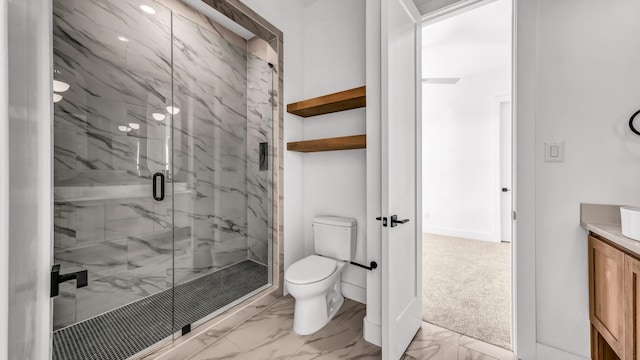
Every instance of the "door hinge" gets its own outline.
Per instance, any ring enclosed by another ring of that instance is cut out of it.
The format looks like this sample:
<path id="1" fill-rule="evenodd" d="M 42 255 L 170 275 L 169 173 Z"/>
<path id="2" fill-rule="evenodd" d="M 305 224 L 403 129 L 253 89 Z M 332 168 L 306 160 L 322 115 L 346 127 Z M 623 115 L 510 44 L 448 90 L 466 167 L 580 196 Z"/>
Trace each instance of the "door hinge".
<path id="1" fill-rule="evenodd" d="M 516 217 L 516 213 L 514 210 L 512 213 L 513 220 L 515 221 L 517 216 Z"/>

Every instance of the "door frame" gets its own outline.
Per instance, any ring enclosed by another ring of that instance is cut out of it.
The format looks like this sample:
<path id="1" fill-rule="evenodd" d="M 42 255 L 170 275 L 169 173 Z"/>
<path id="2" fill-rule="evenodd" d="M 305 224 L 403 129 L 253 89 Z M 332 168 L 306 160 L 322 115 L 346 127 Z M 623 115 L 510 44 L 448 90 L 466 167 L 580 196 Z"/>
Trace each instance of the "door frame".
<path id="1" fill-rule="evenodd" d="M 530 124 L 522 122 L 532 116 L 528 108 L 523 110 L 517 106 L 519 97 L 528 107 L 533 104 L 524 97 L 532 90 L 519 88 L 518 74 L 527 74 L 517 66 L 519 57 L 525 58 L 518 46 L 526 36 L 529 41 L 532 34 L 518 32 L 518 28 L 528 26 L 518 23 L 518 15 L 535 9 L 523 9 L 523 0 L 510 0 L 512 4 L 512 77 L 511 81 L 512 143 L 512 212 L 518 215 L 518 210 L 522 210 L 523 215 L 528 215 L 524 220 L 521 215 L 512 221 L 511 260 L 511 336 L 512 350 L 519 359 L 536 359 L 535 270 L 535 241 L 525 231 L 533 231 L 535 227 L 535 206 L 534 202 L 535 186 L 533 180 L 528 180 L 528 176 L 532 176 L 525 166 L 531 163 L 529 159 L 517 159 L 520 154 L 531 154 L 528 143 L 526 148 L 518 143 L 531 141 Z M 422 19 L 422 26 L 434 23 L 487 4 L 497 0 L 462 0 L 440 9 L 424 15 Z M 518 207 L 518 195 L 531 201 Z M 527 126 L 527 131 L 518 126 L 519 123 Z M 534 51 L 529 44 L 524 51 Z M 418 181 L 422 181 L 422 172 Z M 519 219 L 521 226 L 517 227 Z"/>
<path id="2" fill-rule="evenodd" d="M 503 167 L 503 164 L 501 156 L 503 127 L 502 126 L 502 104 L 508 104 L 512 109 L 512 103 L 513 101 L 511 95 L 500 95 L 493 98 L 493 123 L 495 127 L 494 133 L 497 138 L 493 145 L 495 146 L 494 153 L 496 157 L 498 165 L 497 168 L 497 181 L 500 188 L 504 185 L 501 180 Z M 502 191 L 500 191 L 499 199 L 497 205 L 497 218 L 499 219 L 497 232 L 500 238 L 500 242 L 504 242 L 502 235 L 503 215 L 501 206 L 502 204 Z M 511 119 L 511 132 L 509 140 L 511 143 L 511 155 L 512 161 L 514 152 L 513 145 L 513 119 Z M 509 218 L 512 219 L 513 215 L 513 200 L 510 211 Z M 512 164 L 511 173 L 513 174 L 513 162 Z M 512 236 L 508 242 L 512 243 Z M 514 185 L 510 184 L 511 189 L 509 190 L 510 192 L 513 186 Z M 512 177 L 511 182 L 513 182 L 513 175 Z M 514 197 L 512 193 L 510 197 Z"/>

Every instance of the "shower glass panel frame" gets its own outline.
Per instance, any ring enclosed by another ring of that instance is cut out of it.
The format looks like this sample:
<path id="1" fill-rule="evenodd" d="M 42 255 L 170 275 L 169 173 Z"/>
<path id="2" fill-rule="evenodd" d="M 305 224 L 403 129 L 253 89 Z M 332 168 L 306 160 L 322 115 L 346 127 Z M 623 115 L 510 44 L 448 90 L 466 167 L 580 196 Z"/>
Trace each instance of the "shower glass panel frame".
<path id="1" fill-rule="evenodd" d="M 278 76 L 265 51 L 249 52 L 250 47 L 278 48 L 259 38 L 247 41 L 233 36 L 175 0 L 82 0 L 53 0 L 54 116 L 54 264 L 60 264 L 60 274 L 86 272 L 89 284 L 78 289 L 79 281 L 60 282 L 60 294 L 53 298 L 53 359 L 103 359 L 126 358 L 148 351 L 149 347 L 180 335 L 183 330 L 200 324 L 258 292 L 275 285 L 273 262 L 274 171 L 278 166 L 279 142 L 275 138 Z"/>

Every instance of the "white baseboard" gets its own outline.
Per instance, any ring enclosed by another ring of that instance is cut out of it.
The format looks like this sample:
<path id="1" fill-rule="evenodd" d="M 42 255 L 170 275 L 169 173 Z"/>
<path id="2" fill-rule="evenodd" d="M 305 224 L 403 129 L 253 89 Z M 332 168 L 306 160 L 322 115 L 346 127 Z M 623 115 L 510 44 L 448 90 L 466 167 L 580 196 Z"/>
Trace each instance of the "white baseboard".
<path id="1" fill-rule="evenodd" d="M 381 342 L 382 332 L 381 325 L 368 321 L 368 317 L 363 318 L 363 336 L 366 341 L 377 346 L 381 347 Z"/>
<path id="2" fill-rule="evenodd" d="M 366 305 L 366 288 L 364 288 L 344 281 L 341 283 L 342 291 L 342 295 L 347 298 Z"/>
<path id="3" fill-rule="evenodd" d="M 541 343 L 536 343 L 536 353 L 537 359 L 542 360 L 590 360 L 586 357 L 564 351 Z"/>
<path id="4" fill-rule="evenodd" d="M 493 242 L 500 242 L 500 236 L 495 234 L 469 231 L 447 228 L 425 226 L 422 228 L 423 233 L 427 233 L 460 238 L 477 240 Z"/>

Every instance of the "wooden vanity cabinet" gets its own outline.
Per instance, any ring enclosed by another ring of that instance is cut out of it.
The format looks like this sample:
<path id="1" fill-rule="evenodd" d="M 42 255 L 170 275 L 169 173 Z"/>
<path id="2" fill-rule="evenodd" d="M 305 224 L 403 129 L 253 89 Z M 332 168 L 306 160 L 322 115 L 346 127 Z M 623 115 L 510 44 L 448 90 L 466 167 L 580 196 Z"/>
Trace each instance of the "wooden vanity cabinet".
<path id="1" fill-rule="evenodd" d="M 625 289 L 627 293 L 625 295 L 625 335 L 626 339 L 625 346 L 625 360 L 640 360 L 640 261 L 628 255 L 625 258 Z"/>
<path id="2" fill-rule="evenodd" d="M 623 358 L 625 342 L 624 331 L 624 284 L 625 254 L 604 242 L 592 236 L 589 236 L 589 269 L 590 319 L 593 327 L 619 357 Z M 601 345 L 597 336 L 592 336 L 592 340 L 595 340 L 596 344 L 592 344 L 592 356 L 597 359 L 593 353 L 593 345 Z"/>
<path id="3" fill-rule="evenodd" d="M 589 294 L 591 330 L 591 347 L 593 360 L 640 360 L 640 261 L 623 250 L 613 246 L 604 240 L 589 234 Z"/>

